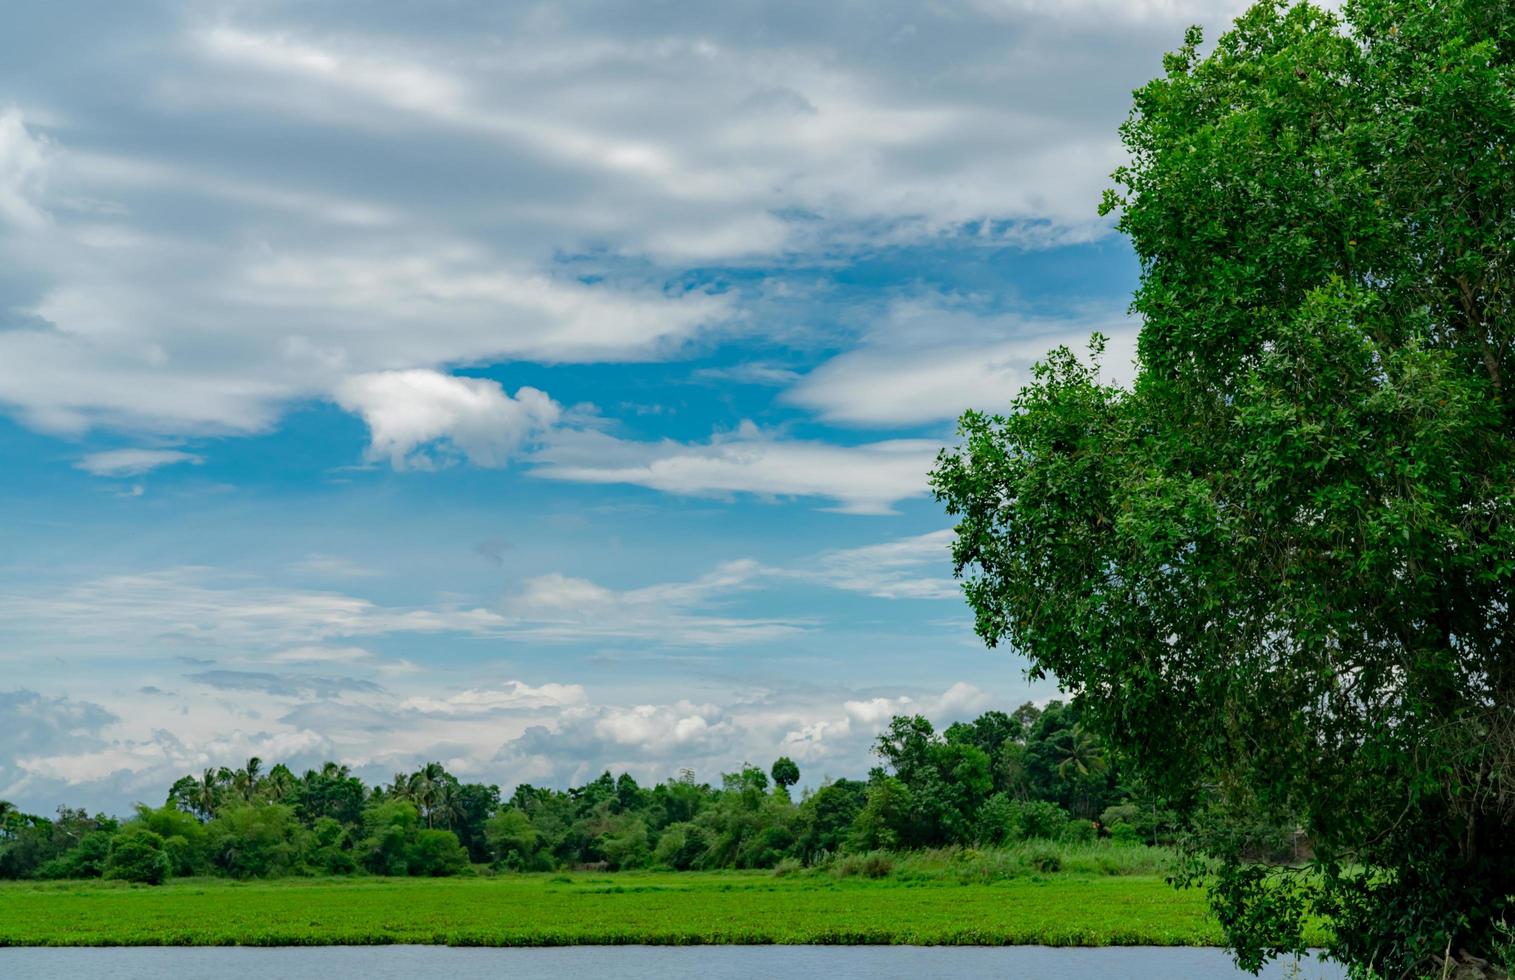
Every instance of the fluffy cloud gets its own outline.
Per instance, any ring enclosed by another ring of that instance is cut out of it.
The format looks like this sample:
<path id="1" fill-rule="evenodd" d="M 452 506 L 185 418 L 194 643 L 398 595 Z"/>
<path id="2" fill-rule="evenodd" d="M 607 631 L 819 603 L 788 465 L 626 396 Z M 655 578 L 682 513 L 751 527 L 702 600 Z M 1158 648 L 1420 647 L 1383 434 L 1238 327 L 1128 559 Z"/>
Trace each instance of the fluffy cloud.
<path id="1" fill-rule="evenodd" d="M 734 434 L 714 436 L 708 443 L 633 442 L 596 432 L 582 432 L 559 438 L 534 457 L 533 475 L 550 479 L 590 483 L 630 484 L 675 494 L 712 496 L 746 493 L 766 497 L 817 497 L 833 501 L 835 510 L 858 514 L 889 514 L 898 501 L 926 494 L 926 477 L 941 443 L 931 440 L 889 440 L 852 446 L 781 438 L 764 432 L 745 421 Z"/>
<path id="2" fill-rule="evenodd" d="M 449 376 L 430 370 L 415 369 L 362 375 L 343 380 L 336 388 L 335 399 L 342 408 L 362 416 L 371 431 L 370 458 L 387 458 L 395 468 L 430 465 L 432 458 L 422 453 L 425 446 L 444 441 L 478 466 L 502 467 L 512 454 L 559 419 L 560 407 L 541 391 L 523 386 L 512 398 L 493 380 Z"/>
<path id="3" fill-rule="evenodd" d="M 873 740 L 894 713 L 922 713 L 941 724 L 971 716 L 990 703 L 987 693 L 961 681 L 939 694 L 879 696 L 863 699 L 838 698 L 836 692 L 768 692 L 756 698 L 735 698 L 723 704 L 682 701 L 628 705 L 584 705 L 562 712 L 553 723 L 534 726 L 504 745 L 494 760 L 520 774 L 519 779 L 562 785 L 588 780 L 606 769 L 631 772 L 639 779 L 661 781 L 687 766 L 709 781 L 745 762 L 765 762 L 786 753 L 808 766 L 811 782 L 823 774 L 861 776 L 873 763 L 870 757 Z"/>
<path id="4" fill-rule="evenodd" d="M 756 692 L 728 691 L 704 701 L 597 699 L 578 683 L 507 680 L 461 691 L 398 697 L 382 692 L 266 690 L 264 685 L 235 686 L 235 702 L 204 688 L 152 695 L 155 704 L 175 704 L 182 712 L 157 711 L 151 719 L 96 703 L 24 692 L 0 693 L 0 712 L 13 721 L 0 735 L 0 796 L 35 812 L 66 802 L 122 813 L 134 799 L 155 799 L 177 777 L 212 766 L 239 765 L 252 755 L 301 769 L 331 758 L 345 761 L 370 782 L 386 781 L 392 772 L 436 758 L 463 777 L 496 782 L 507 790 L 521 781 L 560 786 L 589 780 L 606 769 L 631 772 L 640 780 L 662 780 L 688 766 L 710 781 L 748 761 L 764 764 L 781 753 L 800 760 L 811 784 L 825 774 L 859 776 L 874 762 L 869 755 L 874 736 L 895 712 L 925 713 L 940 725 L 983 711 L 989 696 L 962 681 L 941 692 L 850 694 L 844 689 L 789 688 Z M 130 702 L 139 706 L 145 694 L 137 692 Z"/>
<path id="5" fill-rule="evenodd" d="M 6 720 L 0 727 L 0 799 L 15 791 L 15 783 L 24 775 L 17 770 L 19 759 L 41 753 L 100 747 L 102 730 L 119 720 L 117 716 L 98 704 L 61 697 L 47 697 L 30 690 L 0 691 L 0 716 Z"/>
<path id="6" fill-rule="evenodd" d="M 198 465 L 204 462 L 202 456 L 178 450 L 162 450 L 130 448 L 92 453 L 83 457 L 75 464 L 78 468 L 97 476 L 115 477 L 136 476 L 164 466 L 185 463 Z"/>

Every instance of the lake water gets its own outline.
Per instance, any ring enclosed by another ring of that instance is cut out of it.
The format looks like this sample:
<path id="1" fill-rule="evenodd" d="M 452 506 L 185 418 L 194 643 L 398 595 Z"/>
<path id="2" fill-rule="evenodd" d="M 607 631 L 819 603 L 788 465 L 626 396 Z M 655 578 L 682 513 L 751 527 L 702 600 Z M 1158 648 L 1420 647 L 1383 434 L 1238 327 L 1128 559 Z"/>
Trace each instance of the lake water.
<path id="1" fill-rule="evenodd" d="M 989 978 L 1026 978 L 1030 980 L 1227 980 L 1249 976 L 1236 969 L 1223 951 L 1211 949 L 1142 947 L 1079 949 L 1036 947 L 848 947 L 770 946 L 646 947 L 640 946 L 482 949 L 415 946 L 256 948 L 172 948 L 0 949 L 0 978 L 7 980 L 154 980 L 171 977 L 217 980 L 411 980 L 437 978 L 452 980 L 543 980 L 568 977 L 598 980 L 745 980 L 752 977 L 789 976 L 813 980 L 985 980 Z M 1337 967 L 1306 960 L 1296 973 L 1293 964 L 1272 963 L 1263 977 L 1338 980 L 1346 973 Z"/>

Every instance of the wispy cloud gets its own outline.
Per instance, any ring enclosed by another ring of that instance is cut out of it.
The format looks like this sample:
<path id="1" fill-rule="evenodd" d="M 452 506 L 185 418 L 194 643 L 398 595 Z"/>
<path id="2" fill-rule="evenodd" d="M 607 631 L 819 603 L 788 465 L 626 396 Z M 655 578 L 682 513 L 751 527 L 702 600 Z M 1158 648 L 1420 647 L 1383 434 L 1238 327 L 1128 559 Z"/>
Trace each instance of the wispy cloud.
<path id="1" fill-rule="evenodd" d="M 94 453 L 84 456 L 75 464 L 78 468 L 96 476 L 115 477 L 138 476 L 160 467 L 185 463 L 198 465 L 204 462 L 203 456 L 177 450 L 128 448 Z"/>
<path id="2" fill-rule="evenodd" d="M 710 496 L 747 494 L 770 498 L 817 497 L 831 501 L 834 509 L 847 513 L 876 515 L 892 513 L 894 503 L 926 494 L 926 476 L 941 445 L 931 440 L 890 440 L 853 446 L 789 439 L 767 433 L 745 422 L 735 433 L 717 436 L 703 444 L 628 441 L 603 433 L 586 431 L 559 437 L 534 456 L 532 475 L 549 479 L 588 483 L 637 485 L 672 494 Z"/>

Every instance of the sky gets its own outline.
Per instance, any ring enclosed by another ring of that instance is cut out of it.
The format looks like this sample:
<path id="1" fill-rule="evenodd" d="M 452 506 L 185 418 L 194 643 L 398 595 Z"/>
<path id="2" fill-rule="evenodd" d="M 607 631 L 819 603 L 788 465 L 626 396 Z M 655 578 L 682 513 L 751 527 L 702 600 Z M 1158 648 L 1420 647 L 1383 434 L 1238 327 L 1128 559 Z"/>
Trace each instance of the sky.
<path id="1" fill-rule="evenodd" d="M 871 739 L 893 713 L 921 712 L 940 724 L 1057 695 L 1013 650 L 984 648 L 951 573 L 951 521 L 930 497 L 926 475 L 963 409 L 1004 410 L 1047 349 L 1108 335 L 1107 378 L 1129 378 L 1136 327 L 1126 310 L 1138 263 L 1096 205 L 1122 155 L 1117 131 L 1138 88 L 1194 22 L 1216 33 L 1239 8 L 1228 0 L 976 0 L 805 2 L 68 2 L 11 10 L 0 55 L 0 797 L 44 814 L 62 803 L 121 813 L 137 800 L 158 803 L 175 777 L 256 756 L 300 769 L 337 758 L 373 782 L 434 759 L 467 780 L 566 786 L 610 769 L 657 781 L 688 767 L 702 780 L 788 754 L 808 783 L 867 772 Z"/>

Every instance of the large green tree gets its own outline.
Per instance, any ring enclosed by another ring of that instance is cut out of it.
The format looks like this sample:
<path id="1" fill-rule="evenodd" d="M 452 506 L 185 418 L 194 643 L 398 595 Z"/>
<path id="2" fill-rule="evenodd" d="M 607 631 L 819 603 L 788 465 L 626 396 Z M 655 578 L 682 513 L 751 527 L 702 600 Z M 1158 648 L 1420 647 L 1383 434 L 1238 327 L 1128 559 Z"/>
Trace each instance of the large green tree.
<path id="1" fill-rule="evenodd" d="M 1301 946 L 1300 921 L 1313 909 L 1334 922 L 1332 953 L 1362 971 L 1415 976 L 1448 950 L 1488 956 L 1499 920 L 1515 908 L 1515 332 L 1515 5 L 1508 0 L 1348 0 L 1339 16 L 1305 4 L 1259 3 L 1205 54 L 1197 29 L 1137 97 L 1122 134 L 1130 155 L 1105 203 L 1141 259 L 1139 371 L 1127 390 L 1104 385 L 1097 368 L 1066 350 L 1053 352 L 1006 416 L 964 415 L 960 446 L 942 455 L 932 480 L 958 524 L 954 555 L 982 638 L 1014 645 L 1076 696 L 1085 720 L 1128 751 L 1142 778 L 1172 801 L 1257 817 L 1303 821 L 1318 858 L 1304 870 L 1248 866 L 1242 837 L 1217 831 L 1206 842 L 1221 863 L 1211 896 L 1244 966 Z"/>

